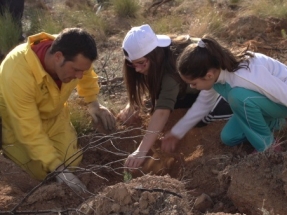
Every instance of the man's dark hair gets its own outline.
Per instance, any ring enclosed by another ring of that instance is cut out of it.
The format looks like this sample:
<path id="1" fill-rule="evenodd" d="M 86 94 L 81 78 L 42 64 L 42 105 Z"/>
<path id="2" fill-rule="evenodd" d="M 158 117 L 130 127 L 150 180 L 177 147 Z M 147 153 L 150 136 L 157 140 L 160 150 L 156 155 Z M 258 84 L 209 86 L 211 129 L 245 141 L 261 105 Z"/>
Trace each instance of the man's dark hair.
<path id="1" fill-rule="evenodd" d="M 73 61 L 73 60 L 78 54 L 82 54 L 85 57 L 93 61 L 98 58 L 97 57 L 97 50 L 96 43 L 92 36 L 87 32 L 84 30 L 80 28 L 67 28 L 60 32 L 60 33 L 57 37 L 53 42 L 51 48 L 50 53 L 53 54 L 58 51 L 62 52 L 63 56 L 65 57 L 65 61 Z"/>

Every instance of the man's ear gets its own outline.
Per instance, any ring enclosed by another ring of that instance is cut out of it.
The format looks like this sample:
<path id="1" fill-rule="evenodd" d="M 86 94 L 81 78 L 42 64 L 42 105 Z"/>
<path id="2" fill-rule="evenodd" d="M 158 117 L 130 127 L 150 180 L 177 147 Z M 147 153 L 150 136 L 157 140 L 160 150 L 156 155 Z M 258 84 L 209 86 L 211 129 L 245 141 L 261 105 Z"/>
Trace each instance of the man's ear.
<path id="1" fill-rule="evenodd" d="M 64 57 L 62 53 L 63 52 L 58 51 L 54 53 L 54 58 L 56 62 L 62 62 Z"/>

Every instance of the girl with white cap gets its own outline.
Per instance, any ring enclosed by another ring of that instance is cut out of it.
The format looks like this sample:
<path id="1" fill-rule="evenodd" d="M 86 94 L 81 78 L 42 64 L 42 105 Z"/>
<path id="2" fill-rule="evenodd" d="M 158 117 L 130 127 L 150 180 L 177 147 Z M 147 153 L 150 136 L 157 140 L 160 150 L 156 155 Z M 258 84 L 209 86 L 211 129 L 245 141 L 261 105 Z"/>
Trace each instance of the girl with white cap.
<path id="1" fill-rule="evenodd" d="M 176 108 L 189 108 L 195 101 L 200 91 L 191 88 L 181 79 L 176 69 L 176 59 L 185 47 L 192 43 L 198 43 L 198 38 L 191 38 L 187 35 L 174 37 L 170 37 L 166 35 L 156 35 L 148 24 L 145 25 L 134 27 L 125 35 L 122 46 L 125 57 L 125 61 L 123 71 L 128 94 L 129 102 L 125 109 L 120 112 L 118 116 L 119 120 L 124 122 L 128 119 L 140 108 L 144 106 L 142 100 L 145 95 L 148 95 L 151 103 L 151 107 L 150 111 L 152 114 L 146 133 L 137 150 L 130 155 L 125 162 L 125 166 L 131 169 L 139 167 L 143 162 L 147 153 L 154 143 L 163 129 L 170 115 L 171 111 Z M 232 113 L 226 101 L 221 98 L 217 101 L 217 106 L 214 110 L 215 114 L 219 110 L 220 119 L 228 119 Z M 214 113 L 210 113 L 210 117 L 213 118 Z"/>

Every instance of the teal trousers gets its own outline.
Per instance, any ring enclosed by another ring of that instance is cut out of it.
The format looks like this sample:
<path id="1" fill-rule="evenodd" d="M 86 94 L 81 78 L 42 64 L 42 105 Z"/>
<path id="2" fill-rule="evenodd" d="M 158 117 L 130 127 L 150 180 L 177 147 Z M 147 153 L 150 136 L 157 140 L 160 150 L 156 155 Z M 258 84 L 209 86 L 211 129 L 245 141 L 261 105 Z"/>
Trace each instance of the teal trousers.
<path id="1" fill-rule="evenodd" d="M 243 88 L 238 87 L 234 88 L 230 88 L 229 86 L 217 86 L 216 90 L 221 94 L 226 96 L 226 98 L 233 112 L 233 115 L 222 130 L 221 135 L 222 142 L 227 145 L 232 146 L 242 143 L 244 141 L 248 140 L 257 151 L 261 152 L 267 149 L 274 141 L 273 131 L 278 130 L 284 126 L 286 122 L 285 118 L 287 117 L 287 107 L 274 102 L 269 99 L 265 96 L 257 92 Z M 224 90 L 224 92 L 220 91 Z"/>

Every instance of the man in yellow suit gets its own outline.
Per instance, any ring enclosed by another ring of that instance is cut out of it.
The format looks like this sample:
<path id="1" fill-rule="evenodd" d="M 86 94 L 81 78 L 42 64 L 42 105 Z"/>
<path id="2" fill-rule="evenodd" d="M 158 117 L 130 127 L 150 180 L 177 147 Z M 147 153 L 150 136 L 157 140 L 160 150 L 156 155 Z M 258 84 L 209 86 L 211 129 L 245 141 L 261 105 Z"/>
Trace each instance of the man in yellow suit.
<path id="1" fill-rule="evenodd" d="M 53 170 L 63 171 L 56 177 L 59 182 L 63 181 L 76 191 L 86 188 L 74 174 L 66 170 L 66 167 L 77 167 L 82 158 L 78 153 L 77 135 L 70 121 L 69 110 L 66 102 L 76 86 L 78 94 L 83 97 L 88 104 L 88 110 L 95 121 L 101 119 L 106 129 L 115 129 L 115 119 L 112 113 L 106 108 L 98 103 L 97 98 L 99 91 L 98 78 L 92 67 L 93 62 L 97 57 L 96 43 L 90 34 L 79 28 L 69 28 L 63 30 L 59 35 L 55 36 L 45 33 L 40 33 L 29 37 L 27 42 L 16 47 L 8 54 L 1 64 L 0 69 L 0 111 L 2 118 L 2 147 L 5 155 L 19 165 L 34 178 L 42 180 Z"/>

